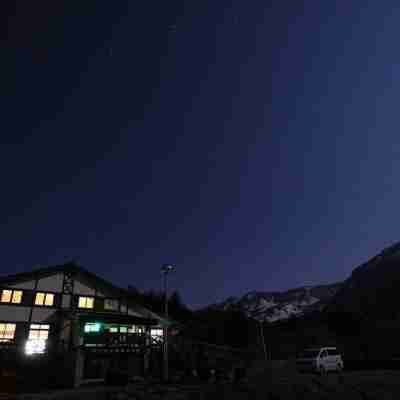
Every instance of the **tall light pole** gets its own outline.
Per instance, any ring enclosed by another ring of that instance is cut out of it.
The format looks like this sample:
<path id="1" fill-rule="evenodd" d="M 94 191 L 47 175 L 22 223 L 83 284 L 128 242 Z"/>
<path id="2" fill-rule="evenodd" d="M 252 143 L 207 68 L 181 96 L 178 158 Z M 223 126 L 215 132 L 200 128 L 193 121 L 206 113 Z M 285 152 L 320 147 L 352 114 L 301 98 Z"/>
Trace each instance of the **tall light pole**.
<path id="1" fill-rule="evenodd" d="M 168 366 L 169 368 L 168 353 L 168 289 L 167 278 L 168 274 L 174 270 L 174 265 L 170 264 L 164 264 L 161 268 L 162 274 L 163 272 L 164 284 L 165 307 L 165 315 L 166 323 L 164 327 L 164 344 L 163 348 L 164 360 L 164 370 L 163 368 L 164 376 L 164 381 L 168 383 L 169 377 L 169 373 Z"/>
<path id="2" fill-rule="evenodd" d="M 260 321 L 259 319 L 260 332 L 260 336 L 262 344 L 264 355 L 265 360 L 267 360 L 267 354 L 265 340 L 264 335 L 264 331 L 263 322 L 265 322 L 265 318 L 264 321 Z"/>

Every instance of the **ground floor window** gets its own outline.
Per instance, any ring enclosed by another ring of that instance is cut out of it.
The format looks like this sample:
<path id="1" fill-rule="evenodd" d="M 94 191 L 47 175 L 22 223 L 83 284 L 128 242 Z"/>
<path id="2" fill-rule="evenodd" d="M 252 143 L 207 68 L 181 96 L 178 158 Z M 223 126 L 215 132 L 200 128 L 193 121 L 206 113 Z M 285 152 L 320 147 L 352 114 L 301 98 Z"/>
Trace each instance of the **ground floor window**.
<path id="1" fill-rule="evenodd" d="M 146 339 L 146 327 L 142 325 L 136 325 L 120 324 L 96 322 L 86 322 L 83 327 L 83 344 L 88 347 L 98 347 L 110 345 L 117 345 L 140 346 L 145 345 Z"/>
<path id="2" fill-rule="evenodd" d="M 102 332 L 117 333 L 134 334 L 132 333 L 141 334 L 145 333 L 145 327 L 137 325 L 130 325 L 108 324 L 104 324 L 100 322 L 91 322 L 89 323 L 85 323 L 84 328 L 84 333 L 100 333 Z"/>
<path id="3" fill-rule="evenodd" d="M 145 330 L 143 326 L 131 325 L 111 325 L 113 326 L 109 326 L 109 332 L 114 333 L 136 333 L 138 334 L 145 333 Z"/>
<path id="4" fill-rule="evenodd" d="M 163 339 L 164 333 L 162 328 L 152 328 L 150 332 L 151 336 L 152 339 L 156 342 L 161 342 Z"/>
<path id="5" fill-rule="evenodd" d="M 46 340 L 48 339 L 50 326 L 49 324 L 31 324 L 30 327 L 29 335 L 29 339 L 39 339 Z"/>
<path id="6" fill-rule="evenodd" d="M 102 328 L 102 325 L 103 324 L 94 322 L 95 323 L 86 323 L 84 327 L 84 332 L 87 333 L 98 333 L 100 332 Z"/>
<path id="7" fill-rule="evenodd" d="M 0 323 L 0 342 L 9 342 L 13 341 L 14 337 L 15 337 L 16 325 L 15 323 Z"/>
<path id="8" fill-rule="evenodd" d="M 49 335 L 50 325 L 48 324 L 31 324 L 30 327 L 28 338 L 25 349 L 26 354 L 43 354 L 46 349 L 47 340 Z"/>

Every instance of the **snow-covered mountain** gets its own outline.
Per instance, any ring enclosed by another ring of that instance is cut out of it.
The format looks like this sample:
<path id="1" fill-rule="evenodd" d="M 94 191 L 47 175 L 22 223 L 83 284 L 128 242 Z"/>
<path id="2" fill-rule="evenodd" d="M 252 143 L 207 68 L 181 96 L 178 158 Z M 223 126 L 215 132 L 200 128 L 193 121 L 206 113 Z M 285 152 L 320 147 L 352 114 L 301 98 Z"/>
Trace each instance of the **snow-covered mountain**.
<path id="1" fill-rule="evenodd" d="M 338 291 L 344 283 L 340 282 L 335 284 L 314 286 L 302 287 L 282 292 L 263 292 L 253 291 L 248 293 L 241 297 L 231 297 L 221 303 L 212 305 L 209 308 L 221 310 L 241 310 L 249 317 L 262 321 L 275 322 L 281 320 L 287 319 L 293 316 L 299 316 L 305 313 L 317 310 L 321 310 L 327 303 Z"/>

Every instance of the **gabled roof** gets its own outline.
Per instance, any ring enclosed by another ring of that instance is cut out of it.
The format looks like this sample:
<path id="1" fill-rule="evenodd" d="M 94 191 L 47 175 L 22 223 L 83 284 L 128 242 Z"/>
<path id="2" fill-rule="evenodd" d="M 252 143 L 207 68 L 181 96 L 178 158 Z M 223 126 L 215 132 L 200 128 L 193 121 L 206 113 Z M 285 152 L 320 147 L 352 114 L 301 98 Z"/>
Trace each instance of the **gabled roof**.
<path id="1" fill-rule="evenodd" d="M 64 264 L 40 268 L 29 271 L 6 276 L 0 278 L 0 284 L 6 285 L 7 284 L 22 282 L 38 278 L 42 278 L 53 275 L 57 273 L 67 273 L 78 274 L 93 282 L 97 286 L 102 287 L 115 293 L 115 295 L 126 295 L 126 290 L 125 290 L 114 285 L 108 281 L 93 273 L 78 265 L 74 262 L 69 262 Z"/>
<path id="2" fill-rule="evenodd" d="M 38 278 L 42 278 L 60 273 L 70 273 L 82 276 L 99 288 L 105 289 L 113 294 L 113 296 L 126 298 L 128 302 L 128 306 L 133 310 L 149 318 L 158 320 L 163 324 L 169 324 L 172 322 L 166 320 L 150 310 L 142 306 L 137 305 L 137 304 L 129 299 L 130 295 L 129 291 L 114 285 L 108 281 L 80 266 L 73 262 L 69 262 L 64 264 L 40 268 L 29 271 L 6 276 L 0 277 L 0 285 L 15 284 L 15 283 L 24 282 Z"/>

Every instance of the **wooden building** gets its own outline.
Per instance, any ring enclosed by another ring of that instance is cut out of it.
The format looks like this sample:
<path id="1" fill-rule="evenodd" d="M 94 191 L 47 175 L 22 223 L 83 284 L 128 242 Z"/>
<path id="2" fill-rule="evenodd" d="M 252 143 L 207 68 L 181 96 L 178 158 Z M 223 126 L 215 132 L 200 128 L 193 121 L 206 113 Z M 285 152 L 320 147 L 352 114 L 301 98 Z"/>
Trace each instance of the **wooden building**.
<path id="1" fill-rule="evenodd" d="M 128 291 L 117 287 L 96 275 L 73 263 L 39 269 L 0 278 L 0 357 L 10 363 L 13 359 L 21 372 L 28 366 L 23 375 L 34 374 L 46 364 L 50 378 L 69 383 L 63 386 L 73 385 L 78 386 L 84 383 L 103 380 L 110 369 L 121 369 L 130 375 L 142 375 L 148 372 L 151 353 L 160 351 L 163 338 L 163 328 L 167 322 L 152 311 L 136 304 L 130 299 Z M 2 365 L 12 365 L 3 362 Z"/>

